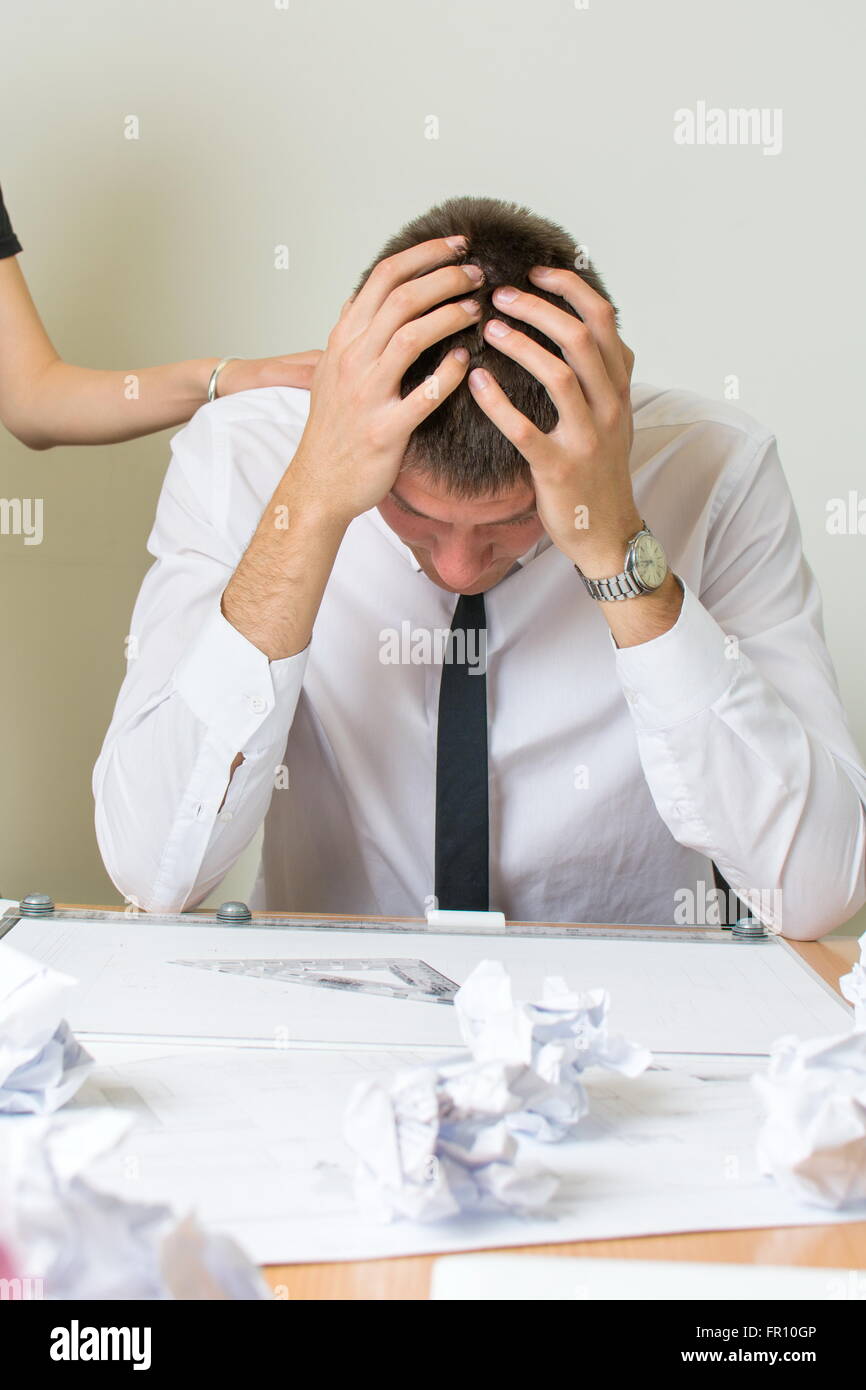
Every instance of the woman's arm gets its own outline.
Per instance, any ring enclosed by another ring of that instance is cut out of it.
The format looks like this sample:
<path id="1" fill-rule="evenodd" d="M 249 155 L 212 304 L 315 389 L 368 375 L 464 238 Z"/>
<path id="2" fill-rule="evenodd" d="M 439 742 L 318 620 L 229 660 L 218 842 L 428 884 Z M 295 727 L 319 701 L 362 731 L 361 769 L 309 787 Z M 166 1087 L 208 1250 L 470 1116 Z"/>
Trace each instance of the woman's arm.
<path id="1" fill-rule="evenodd" d="M 43 326 L 16 257 L 0 260 L 0 422 L 28 447 L 41 450 L 60 444 L 97 444 L 124 441 L 186 422 L 205 401 L 210 377 L 219 359 L 207 358 L 125 371 L 91 369 L 68 364 L 58 356 Z M 230 361 L 219 374 L 219 396 L 257 387 L 279 385 L 308 388 L 319 351 L 314 350 L 281 358 Z"/>

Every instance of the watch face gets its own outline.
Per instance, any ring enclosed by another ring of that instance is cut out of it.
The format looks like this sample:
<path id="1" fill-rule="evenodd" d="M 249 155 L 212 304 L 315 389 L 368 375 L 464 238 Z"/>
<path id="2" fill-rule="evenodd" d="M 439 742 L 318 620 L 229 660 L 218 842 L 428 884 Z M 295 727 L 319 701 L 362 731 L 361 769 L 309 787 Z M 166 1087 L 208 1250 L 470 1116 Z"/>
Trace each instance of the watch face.
<path id="1" fill-rule="evenodd" d="M 652 534 L 641 535 L 635 544 L 634 553 L 634 568 L 640 581 L 650 589 L 658 588 L 664 580 L 668 568 L 665 553 L 662 546 Z"/>

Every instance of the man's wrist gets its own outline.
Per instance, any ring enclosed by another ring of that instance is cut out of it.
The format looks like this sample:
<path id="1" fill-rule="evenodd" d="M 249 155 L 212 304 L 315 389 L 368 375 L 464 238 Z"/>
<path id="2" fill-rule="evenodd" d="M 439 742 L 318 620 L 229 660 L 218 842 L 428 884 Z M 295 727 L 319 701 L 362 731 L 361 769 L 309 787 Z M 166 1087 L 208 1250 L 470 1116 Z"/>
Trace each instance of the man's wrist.
<path id="1" fill-rule="evenodd" d="M 358 514 L 349 507 L 343 505 L 323 481 L 322 472 L 298 449 L 272 501 L 272 505 L 282 505 L 291 519 L 301 525 L 305 531 L 313 531 L 329 538 L 340 538 Z"/>
<path id="2" fill-rule="evenodd" d="M 622 601 L 601 602 L 596 605 L 604 614 L 617 647 L 637 646 L 661 636 L 675 626 L 682 609 L 684 594 L 682 582 L 670 569 L 660 586 L 655 590 Z"/>
<path id="3" fill-rule="evenodd" d="M 629 544 L 635 535 L 642 529 L 643 521 L 638 515 L 634 520 L 626 523 L 599 536 L 586 536 L 580 544 L 574 544 L 569 547 L 568 553 L 571 560 L 588 579 L 608 579 L 624 571 Z"/>

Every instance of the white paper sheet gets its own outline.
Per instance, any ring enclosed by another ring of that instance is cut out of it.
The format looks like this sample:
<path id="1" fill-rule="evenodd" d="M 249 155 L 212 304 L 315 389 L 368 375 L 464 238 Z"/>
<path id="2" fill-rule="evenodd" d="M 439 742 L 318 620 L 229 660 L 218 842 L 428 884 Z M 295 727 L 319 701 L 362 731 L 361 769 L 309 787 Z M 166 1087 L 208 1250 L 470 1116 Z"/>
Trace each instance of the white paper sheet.
<path id="1" fill-rule="evenodd" d="M 574 990 L 607 989 L 611 997 L 610 1029 L 637 1039 L 652 1051 L 767 1055 L 775 1038 L 790 1032 L 806 1037 L 843 1031 L 851 1025 L 851 1010 L 781 942 L 723 944 L 534 936 L 455 936 L 393 931 L 158 925 L 144 917 L 116 922 L 22 921 L 11 930 L 6 941 L 81 981 L 67 1014 L 78 1036 L 97 1034 L 235 1040 L 442 1047 L 458 1043 L 459 1033 L 453 1005 L 233 973 L 210 968 L 216 963 L 273 961 L 297 970 L 299 961 L 331 962 L 330 971 L 351 978 L 353 961 L 360 962 L 357 982 L 374 979 L 366 965 L 372 960 L 419 961 L 459 986 L 484 957 L 501 960 L 513 980 L 516 997 L 540 998 L 545 976 L 562 976 Z M 386 969 L 374 982 L 399 987 L 400 981 Z"/>
<path id="2" fill-rule="evenodd" d="M 107 1104 L 134 1111 L 137 1124 L 118 1150 L 99 1164 L 92 1179 L 138 1202 L 171 1198 L 180 1208 L 193 1207 L 202 1222 L 231 1234 L 255 1260 L 272 1263 L 338 1260 L 694 1230 L 815 1224 L 858 1219 L 857 1212 L 839 1214 L 808 1207 L 787 1196 L 758 1172 L 755 1152 L 761 1107 L 750 1081 L 754 1059 L 661 1056 L 644 1075 L 632 1079 L 601 1071 L 586 1074 L 591 1109 L 574 1140 L 552 1145 L 529 1145 L 541 1163 L 559 1176 L 560 1190 L 542 1216 L 464 1216 L 430 1226 L 401 1220 L 384 1226 L 358 1213 L 352 1190 L 354 1160 L 341 1134 L 344 1106 L 359 1078 L 378 1076 L 429 1058 L 427 1051 L 396 1049 L 162 1047 L 101 1041 L 94 1048 L 98 1066 L 72 1105 Z"/>
<path id="3" fill-rule="evenodd" d="M 866 1298 L 866 1275 L 856 1270 L 691 1262 L 677 1260 L 653 1261 L 553 1256 L 477 1255 L 448 1256 L 435 1262 L 431 1284 L 431 1298 L 435 1301 L 589 1301 L 702 1300 L 719 1302 L 775 1300 L 830 1301 Z M 708 1341 L 707 1345 L 727 1347 L 725 1343 Z"/>

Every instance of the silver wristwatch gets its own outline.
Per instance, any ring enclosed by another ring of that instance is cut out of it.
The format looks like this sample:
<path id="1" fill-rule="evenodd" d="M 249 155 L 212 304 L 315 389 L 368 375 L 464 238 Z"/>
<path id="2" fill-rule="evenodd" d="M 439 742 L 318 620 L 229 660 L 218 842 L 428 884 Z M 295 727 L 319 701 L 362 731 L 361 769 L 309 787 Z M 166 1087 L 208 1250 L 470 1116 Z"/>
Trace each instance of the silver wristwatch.
<path id="1" fill-rule="evenodd" d="M 642 521 L 642 527 L 628 542 L 624 571 L 609 578 L 594 579 L 588 577 L 575 565 L 576 569 L 593 599 L 603 601 L 621 600 L 652 592 L 660 587 L 669 571 L 664 548 Z"/>

